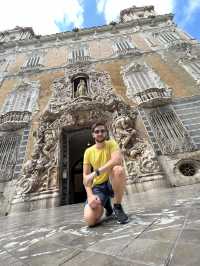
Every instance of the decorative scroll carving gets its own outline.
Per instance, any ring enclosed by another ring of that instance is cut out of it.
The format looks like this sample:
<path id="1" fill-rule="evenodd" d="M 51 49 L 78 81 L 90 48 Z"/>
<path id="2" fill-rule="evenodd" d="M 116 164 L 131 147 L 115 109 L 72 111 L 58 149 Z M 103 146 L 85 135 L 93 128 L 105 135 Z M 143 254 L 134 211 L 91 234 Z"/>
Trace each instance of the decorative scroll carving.
<path id="1" fill-rule="evenodd" d="M 112 125 L 113 132 L 114 136 L 118 142 L 121 149 L 124 154 L 125 159 L 125 163 L 128 174 L 128 183 L 137 182 L 140 177 L 147 175 L 152 175 L 160 172 L 160 168 L 158 162 L 152 149 L 148 143 L 140 138 L 139 137 L 137 132 L 135 128 L 135 120 L 137 116 L 137 112 L 132 112 L 132 114 L 125 114 L 117 117 L 114 121 Z"/>

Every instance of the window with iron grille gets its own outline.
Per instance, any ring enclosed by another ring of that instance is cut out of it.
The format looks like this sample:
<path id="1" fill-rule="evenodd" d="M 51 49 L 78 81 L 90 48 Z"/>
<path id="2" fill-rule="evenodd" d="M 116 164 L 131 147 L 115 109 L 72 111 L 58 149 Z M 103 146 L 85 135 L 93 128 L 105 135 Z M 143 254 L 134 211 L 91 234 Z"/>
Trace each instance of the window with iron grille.
<path id="1" fill-rule="evenodd" d="M 7 135 L 5 136 L 0 136 L 0 175 L 1 179 L 6 180 L 11 179 L 14 173 L 14 169 L 17 161 L 17 154 L 19 146 L 20 140 L 20 136 L 12 135 Z"/>
<path id="2" fill-rule="evenodd" d="M 40 57 L 38 56 L 34 56 L 30 57 L 26 63 L 25 67 L 35 67 L 40 65 Z"/>
<path id="3" fill-rule="evenodd" d="M 149 114 L 150 123 L 155 135 L 157 142 L 158 143 L 163 154 L 168 154 L 186 151 L 189 151 L 193 149 L 190 138 L 186 131 L 186 130 L 179 119 L 176 115 L 174 111 L 169 109 L 165 110 L 165 108 L 158 108 L 158 109 L 154 111 Z"/>

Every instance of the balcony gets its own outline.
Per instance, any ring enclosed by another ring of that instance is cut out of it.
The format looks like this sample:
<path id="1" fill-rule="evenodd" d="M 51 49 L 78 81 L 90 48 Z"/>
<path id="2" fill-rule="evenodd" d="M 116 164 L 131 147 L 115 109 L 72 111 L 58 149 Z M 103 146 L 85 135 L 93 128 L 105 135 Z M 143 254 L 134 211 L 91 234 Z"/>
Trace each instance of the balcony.
<path id="1" fill-rule="evenodd" d="M 73 64 L 85 62 L 89 62 L 91 59 L 91 57 L 89 56 L 80 56 L 73 58 L 69 58 L 68 60 L 68 64 Z"/>
<path id="2" fill-rule="evenodd" d="M 31 117 L 31 115 L 32 113 L 28 111 L 11 111 L 0 115 L 0 130 L 5 131 L 15 130 L 21 128 L 25 127 L 29 122 Z"/>
<path id="3" fill-rule="evenodd" d="M 145 107 L 149 108 L 150 107 L 155 107 L 167 104 L 171 102 L 172 98 L 172 90 L 168 88 L 149 88 L 142 92 L 140 92 L 134 95 L 134 97 L 138 105 L 138 106 L 142 107 L 146 108 Z"/>
<path id="4" fill-rule="evenodd" d="M 115 56 L 119 57 L 129 55 L 134 55 L 138 56 L 136 55 L 141 55 L 141 51 L 139 49 L 135 48 L 131 48 L 127 49 L 124 49 L 118 50 L 115 52 Z"/>
<path id="5" fill-rule="evenodd" d="M 31 72 L 40 72 L 44 66 L 42 64 L 38 64 L 34 66 L 24 66 L 20 67 L 20 73 Z"/>

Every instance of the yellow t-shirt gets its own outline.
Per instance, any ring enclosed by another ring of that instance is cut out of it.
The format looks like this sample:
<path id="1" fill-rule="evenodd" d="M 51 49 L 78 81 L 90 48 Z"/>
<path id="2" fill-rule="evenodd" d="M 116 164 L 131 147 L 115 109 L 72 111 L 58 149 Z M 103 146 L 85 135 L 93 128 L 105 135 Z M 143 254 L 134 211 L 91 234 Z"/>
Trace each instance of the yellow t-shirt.
<path id="1" fill-rule="evenodd" d="M 94 171 L 95 170 L 106 164 L 111 158 L 112 151 L 113 152 L 119 150 L 119 147 L 115 140 L 111 139 L 112 140 L 105 141 L 105 144 L 103 148 L 99 149 L 96 148 L 95 145 L 91 146 L 92 147 L 87 148 L 84 154 L 84 158 L 83 162 L 84 164 L 88 164 L 93 167 Z M 92 186 L 99 184 L 101 184 L 107 181 L 109 177 L 109 174 L 107 173 L 103 173 L 99 176 L 94 178 Z"/>

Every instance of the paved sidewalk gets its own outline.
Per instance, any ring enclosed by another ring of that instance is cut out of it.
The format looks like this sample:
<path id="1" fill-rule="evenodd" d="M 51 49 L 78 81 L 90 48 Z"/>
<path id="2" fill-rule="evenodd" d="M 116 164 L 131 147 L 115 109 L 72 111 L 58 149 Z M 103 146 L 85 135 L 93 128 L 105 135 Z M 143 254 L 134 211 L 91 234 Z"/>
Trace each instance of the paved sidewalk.
<path id="1" fill-rule="evenodd" d="M 130 217 L 130 222 L 125 225 L 118 225 L 115 220 L 106 220 L 100 225 L 94 228 L 88 228 L 84 223 L 82 219 L 83 204 L 65 206 L 53 209 L 35 211 L 30 213 L 16 214 L 9 216 L 0 218 L 0 265 L 11 266 L 17 266 L 28 265 L 35 266 L 50 265 L 55 266 L 59 265 L 70 266 L 88 266 L 92 265 L 99 266 L 142 266 L 146 265 L 157 266 L 163 265 L 168 266 L 200 266 L 200 184 L 188 186 L 170 189 L 156 190 L 138 194 L 126 195 L 124 206 Z"/>

